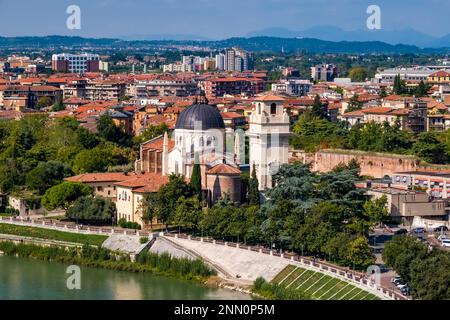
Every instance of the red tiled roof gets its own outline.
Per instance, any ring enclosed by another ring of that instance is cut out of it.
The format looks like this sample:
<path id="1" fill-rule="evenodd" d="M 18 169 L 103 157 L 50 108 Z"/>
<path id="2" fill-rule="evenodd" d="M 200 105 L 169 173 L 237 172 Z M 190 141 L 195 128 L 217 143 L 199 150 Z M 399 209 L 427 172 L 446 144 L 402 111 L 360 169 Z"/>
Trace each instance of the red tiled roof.
<path id="1" fill-rule="evenodd" d="M 220 164 L 213 167 L 206 172 L 206 174 L 211 174 L 211 175 L 215 174 L 220 175 L 237 175 L 241 173 L 242 172 L 238 169 L 227 164 Z"/>
<path id="2" fill-rule="evenodd" d="M 224 112 L 222 113 L 221 114 L 223 119 L 231 119 L 246 118 L 242 115 L 234 112 Z"/>
<path id="3" fill-rule="evenodd" d="M 436 72 L 430 75 L 429 77 L 450 77 L 450 73 L 442 70 L 437 72 Z"/>
<path id="4" fill-rule="evenodd" d="M 134 189 L 135 192 L 143 193 L 152 192 L 157 192 L 163 185 L 167 184 L 169 180 L 168 176 L 164 176 L 160 174 L 154 173 L 145 173 L 134 178 L 121 182 L 115 183 L 116 186 Z"/>
<path id="5" fill-rule="evenodd" d="M 263 96 L 255 98 L 254 101 L 268 102 L 277 101 L 285 101 L 285 99 L 279 96 L 272 94 L 268 94 Z"/>
<path id="6" fill-rule="evenodd" d="M 90 173 L 88 174 L 82 174 L 77 176 L 71 177 L 65 179 L 66 181 L 75 182 L 87 183 L 104 182 L 119 182 L 128 180 L 132 179 L 136 177 L 136 173 L 127 173 L 129 174 L 121 173 Z"/>
<path id="7" fill-rule="evenodd" d="M 163 151 L 164 138 L 165 137 L 161 136 L 147 142 L 143 144 L 142 145 L 143 150 L 151 150 L 151 149 Z M 169 139 L 169 150 L 173 149 L 175 146 L 175 141 L 174 141 L 171 139 Z"/>

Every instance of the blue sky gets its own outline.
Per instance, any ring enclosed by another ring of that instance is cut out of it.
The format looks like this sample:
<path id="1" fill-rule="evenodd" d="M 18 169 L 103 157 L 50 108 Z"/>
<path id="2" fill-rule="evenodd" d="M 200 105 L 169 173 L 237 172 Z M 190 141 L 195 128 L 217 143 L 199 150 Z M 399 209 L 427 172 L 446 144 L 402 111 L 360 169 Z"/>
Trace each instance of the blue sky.
<path id="1" fill-rule="evenodd" d="M 193 34 L 213 38 L 222 38 L 245 35 L 251 32 L 272 27 L 282 27 L 294 30 L 301 30 L 316 26 L 328 25 L 337 26 L 346 30 L 365 29 L 367 16 L 366 9 L 369 4 L 380 5 L 382 12 L 382 28 L 389 30 L 401 29 L 409 27 L 434 36 L 441 36 L 450 33 L 450 20 L 448 16 L 450 9 L 450 0 L 275 0 L 70 0 L 41 0 L 37 1 L 21 0 L 0 0 L 0 35 L 4 36 L 57 34 L 102 37 L 117 37 L 130 35 L 167 34 Z M 72 4 L 80 5 L 82 12 L 82 30 L 71 31 L 66 28 L 66 7 Z"/>

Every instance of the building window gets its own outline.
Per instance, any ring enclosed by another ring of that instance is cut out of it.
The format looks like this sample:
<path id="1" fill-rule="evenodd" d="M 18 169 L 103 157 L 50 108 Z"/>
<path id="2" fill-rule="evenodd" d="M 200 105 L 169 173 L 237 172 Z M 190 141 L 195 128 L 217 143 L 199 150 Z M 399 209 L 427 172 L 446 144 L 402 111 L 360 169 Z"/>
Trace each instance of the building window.
<path id="1" fill-rule="evenodd" d="M 271 114 L 274 115 L 277 113 L 277 107 L 276 103 L 272 103 L 271 106 Z"/>

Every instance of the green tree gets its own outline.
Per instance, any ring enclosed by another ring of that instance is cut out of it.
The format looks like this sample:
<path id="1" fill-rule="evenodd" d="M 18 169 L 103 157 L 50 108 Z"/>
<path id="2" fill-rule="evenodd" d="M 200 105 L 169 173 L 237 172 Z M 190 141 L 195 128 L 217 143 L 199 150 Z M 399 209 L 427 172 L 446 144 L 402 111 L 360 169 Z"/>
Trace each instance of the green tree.
<path id="1" fill-rule="evenodd" d="M 65 110 L 65 107 L 63 103 L 61 102 L 59 102 L 57 103 L 52 106 L 52 110 L 53 112 L 57 112 Z"/>
<path id="2" fill-rule="evenodd" d="M 72 204 L 79 198 L 83 196 L 87 196 L 92 194 L 92 188 L 82 183 L 68 182 L 64 182 L 47 190 L 42 199 L 42 205 L 49 211 L 61 208 L 67 211 Z"/>
<path id="3" fill-rule="evenodd" d="M 355 267 L 364 269 L 371 265 L 375 263 L 375 258 L 369 245 L 368 240 L 366 237 L 359 236 L 351 241 L 348 247 L 347 258 L 349 262 L 355 265 Z"/>
<path id="4" fill-rule="evenodd" d="M 311 111 L 312 116 L 315 117 L 322 119 L 328 119 L 328 113 L 326 105 L 325 105 L 322 103 L 319 95 L 316 95 L 314 101 Z"/>
<path id="5" fill-rule="evenodd" d="M 259 184 L 256 173 L 256 166 L 257 165 L 253 164 L 252 173 L 249 182 L 249 192 L 248 190 L 249 196 L 249 201 L 250 205 L 259 205 L 260 203 L 260 199 Z"/>
<path id="6" fill-rule="evenodd" d="M 412 262 L 416 259 L 424 259 L 427 255 L 427 247 L 416 239 L 415 237 L 402 235 L 403 236 L 396 236 L 390 241 L 386 243 L 382 254 L 383 260 L 387 266 L 392 268 L 401 276 L 404 281 L 409 282 L 412 278 L 410 269 Z"/>
<path id="7" fill-rule="evenodd" d="M 82 196 L 75 200 L 72 206 L 69 207 L 66 213 L 67 218 L 73 221 L 79 221 L 93 223 L 111 223 L 116 216 L 116 207 L 114 203 L 109 199 L 101 197 L 95 197 L 88 195 L 90 196 Z"/>
<path id="8" fill-rule="evenodd" d="M 157 216 L 158 220 L 165 224 L 167 228 L 173 221 L 176 212 L 177 204 L 178 200 L 182 197 L 187 197 L 191 196 L 189 191 L 189 187 L 184 177 L 180 175 L 170 175 L 168 183 L 160 188 L 156 195 L 157 212 Z"/>
<path id="9" fill-rule="evenodd" d="M 194 196 L 189 198 L 183 196 L 178 199 L 176 207 L 174 219 L 173 223 L 178 226 L 189 229 L 197 229 L 201 220 L 202 216 L 202 205 L 198 197 Z"/>
<path id="10" fill-rule="evenodd" d="M 446 145 L 440 141 L 438 132 L 424 132 L 419 135 L 411 150 L 413 154 L 414 154 L 424 161 L 429 163 L 440 164 L 444 164 L 448 162 L 449 158 L 446 152 Z"/>
<path id="11" fill-rule="evenodd" d="M 398 75 L 394 77 L 394 79 L 393 90 L 394 94 L 399 95 L 406 94 L 408 91 L 406 86 L 406 82 L 403 80 L 401 80 L 401 78 L 399 74 Z"/>
<path id="12" fill-rule="evenodd" d="M 163 123 L 159 125 L 151 125 L 146 128 L 141 134 L 141 135 L 134 138 L 135 143 L 139 144 L 153 139 L 157 137 L 162 135 L 169 130 L 167 124 Z"/>
<path id="13" fill-rule="evenodd" d="M 87 173 L 102 172 L 107 171 L 108 167 L 117 164 L 113 157 L 112 150 L 108 148 L 97 147 L 89 150 L 84 150 L 77 154 L 74 160 L 73 169 L 77 174 Z"/>
<path id="14" fill-rule="evenodd" d="M 349 105 L 348 103 L 348 107 L 346 111 L 346 112 L 350 112 L 354 111 L 361 110 L 363 106 L 363 103 L 359 101 L 359 96 L 360 95 L 356 94 L 350 99 Z"/>
<path id="15" fill-rule="evenodd" d="M 418 97 L 422 97 L 427 95 L 428 94 L 429 86 L 426 85 L 423 80 L 421 80 L 415 91 L 415 95 Z"/>
<path id="16" fill-rule="evenodd" d="M 202 181 L 200 164 L 198 155 L 196 152 L 195 157 L 195 164 L 194 164 L 190 182 L 190 187 L 193 193 L 201 197 L 202 187 Z"/>
<path id="17" fill-rule="evenodd" d="M 99 136 L 108 141 L 116 143 L 123 146 L 129 146 L 131 141 L 131 137 L 125 133 L 124 129 L 120 127 L 116 126 L 111 116 L 107 113 L 106 113 L 100 117 L 97 124 L 97 128 Z"/>
<path id="18" fill-rule="evenodd" d="M 47 189 L 62 182 L 64 178 L 71 176 L 73 173 L 70 167 L 60 162 L 54 161 L 50 161 L 48 162 L 41 162 L 36 168 L 32 170 L 27 174 L 25 179 L 27 187 L 31 190 L 36 190 L 40 195 L 44 194 Z"/>
<path id="19" fill-rule="evenodd" d="M 383 195 L 382 197 L 375 199 L 371 201 L 370 200 L 365 202 L 364 205 L 364 213 L 365 215 L 369 220 L 370 221 L 375 224 L 382 223 L 387 221 L 389 217 L 389 212 L 387 208 L 387 206 L 388 200 L 386 195 Z"/>
<path id="20" fill-rule="evenodd" d="M 368 76 L 368 75 L 365 69 L 361 67 L 354 67 L 356 68 L 352 68 L 349 72 L 349 77 L 351 78 L 352 82 L 364 82 Z"/>
<path id="21" fill-rule="evenodd" d="M 139 205 L 139 207 L 142 213 L 142 219 L 146 224 L 150 224 L 150 228 L 153 229 L 153 222 L 156 217 L 157 217 L 158 211 L 158 207 L 157 198 L 155 193 L 148 193 L 150 194 L 145 194 Z"/>
<path id="22" fill-rule="evenodd" d="M 39 98 L 36 105 L 37 109 L 42 109 L 48 107 L 52 104 L 52 99 L 50 97 L 44 96 Z"/>

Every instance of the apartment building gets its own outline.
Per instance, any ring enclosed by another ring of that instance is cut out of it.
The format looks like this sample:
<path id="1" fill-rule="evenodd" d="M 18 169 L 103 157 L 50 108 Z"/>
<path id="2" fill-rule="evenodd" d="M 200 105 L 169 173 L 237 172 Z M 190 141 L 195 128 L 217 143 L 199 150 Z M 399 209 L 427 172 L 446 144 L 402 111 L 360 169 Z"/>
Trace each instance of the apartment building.
<path id="1" fill-rule="evenodd" d="M 265 91 L 264 82 L 261 78 L 256 78 L 236 77 L 232 77 L 214 78 L 208 79 L 203 82 L 203 86 L 207 97 L 210 98 L 222 97 L 226 95 L 237 95 L 254 96 Z"/>
<path id="2" fill-rule="evenodd" d="M 273 84 L 272 85 L 272 91 L 274 91 L 280 93 L 285 93 L 294 96 L 305 96 L 310 92 L 312 87 L 312 83 L 308 80 L 290 79 L 288 80 L 282 80 L 277 83 Z"/>
<path id="3" fill-rule="evenodd" d="M 318 65 L 311 67 L 311 77 L 313 81 L 321 81 L 330 82 L 334 80 L 338 75 L 338 69 L 336 65 L 330 64 L 325 64 L 321 65 Z"/>
<path id="4" fill-rule="evenodd" d="M 62 54 L 54 54 L 52 57 L 52 70 L 60 72 L 78 73 L 93 72 L 98 72 L 100 69 L 100 56 L 96 54 L 90 54 L 86 53 L 82 54 L 70 54 L 64 53 Z"/>
<path id="5" fill-rule="evenodd" d="M 175 77 L 171 75 L 159 75 L 159 76 L 149 79 L 136 82 L 136 97 L 139 99 L 143 99 L 151 97 L 160 96 L 165 96 L 186 97 L 192 95 L 194 95 L 197 90 L 197 83 L 193 79 L 189 78 L 181 78 Z"/>
<path id="6" fill-rule="evenodd" d="M 392 178 L 392 184 L 397 187 L 407 189 L 416 189 L 421 190 L 427 192 L 431 196 L 435 198 L 441 198 L 445 199 L 450 198 L 450 173 L 444 172 L 410 171 L 405 172 L 399 172 L 393 173 Z"/>
<path id="7" fill-rule="evenodd" d="M 16 109 L 11 101 L 17 101 L 22 107 L 32 109 L 36 108 L 36 105 L 40 97 L 47 97 L 51 99 L 51 103 L 57 103 L 62 102 L 62 90 L 58 88 L 51 86 L 38 85 L 34 86 L 20 85 L 0 85 L 0 109 L 5 108 L 5 106 L 12 110 Z"/>
<path id="8" fill-rule="evenodd" d="M 127 83 L 113 80 L 98 80 L 93 82 L 89 82 L 86 86 L 84 90 L 84 96 L 83 98 L 94 101 L 103 100 L 115 101 L 118 102 L 121 98 L 126 96 Z"/>

